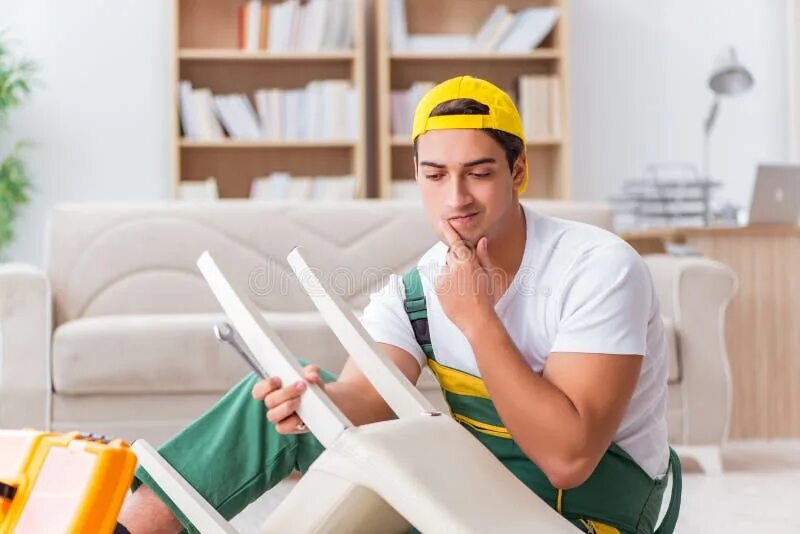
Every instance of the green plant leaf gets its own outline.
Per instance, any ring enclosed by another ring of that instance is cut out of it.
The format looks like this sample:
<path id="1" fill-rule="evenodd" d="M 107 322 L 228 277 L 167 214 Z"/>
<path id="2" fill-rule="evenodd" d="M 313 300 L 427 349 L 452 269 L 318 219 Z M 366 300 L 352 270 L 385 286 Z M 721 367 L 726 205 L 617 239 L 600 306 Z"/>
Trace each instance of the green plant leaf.
<path id="1" fill-rule="evenodd" d="M 13 240 L 14 236 L 13 224 L 18 214 L 19 208 L 30 202 L 30 194 L 33 189 L 33 185 L 28 176 L 24 162 L 20 156 L 27 143 L 18 143 L 10 154 L 0 162 L 0 251 L 5 250 Z"/>

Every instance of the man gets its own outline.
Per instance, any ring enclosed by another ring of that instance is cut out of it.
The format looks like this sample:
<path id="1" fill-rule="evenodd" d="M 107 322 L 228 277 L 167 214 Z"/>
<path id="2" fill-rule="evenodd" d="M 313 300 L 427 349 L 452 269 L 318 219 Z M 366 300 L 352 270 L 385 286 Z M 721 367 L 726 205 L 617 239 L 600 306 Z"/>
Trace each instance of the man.
<path id="1" fill-rule="evenodd" d="M 393 276 L 382 290 L 373 294 L 362 319 L 367 330 L 410 381 L 417 382 L 422 366 L 428 365 L 440 381 L 452 414 L 529 488 L 586 532 L 654 532 L 671 459 L 665 422 L 667 371 L 665 338 L 652 281 L 639 255 L 612 233 L 587 225 L 541 216 L 521 206 L 518 199 L 529 178 L 520 116 L 508 95 L 486 81 L 465 76 L 442 82 L 421 99 L 414 120 L 415 173 L 427 215 L 443 239 L 423 256 L 416 269 L 402 277 Z M 214 408 L 164 446 L 160 452 L 224 517 L 232 516 L 296 468 L 304 471 L 323 450 L 295 413 L 307 383 L 281 384 L 278 378 L 260 381 L 251 375 L 227 394 Z M 313 365 L 305 368 L 306 381 L 323 385 L 328 395 L 356 425 L 392 418 L 389 408 L 354 364 L 348 361 L 338 380 Z M 119 519 L 132 533 L 173 532 L 189 524 L 143 472 L 139 479 L 149 487 L 136 490 Z M 677 476 L 664 532 L 674 527 L 680 494 Z M 263 409 L 249 394 L 267 405 L 266 422 Z M 672 457 L 673 473 L 678 475 L 677 458 Z"/>

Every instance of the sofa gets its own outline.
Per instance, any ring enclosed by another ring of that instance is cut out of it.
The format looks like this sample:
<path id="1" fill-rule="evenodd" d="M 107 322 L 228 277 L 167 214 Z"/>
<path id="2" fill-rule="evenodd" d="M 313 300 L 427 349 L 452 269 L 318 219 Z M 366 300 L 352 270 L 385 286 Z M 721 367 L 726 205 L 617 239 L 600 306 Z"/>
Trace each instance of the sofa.
<path id="1" fill-rule="evenodd" d="M 48 224 L 45 269 L 14 263 L 0 265 L 0 426 L 85 431 L 161 443 L 203 412 L 248 372 L 246 366 L 230 347 L 216 341 L 211 327 L 225 318 L 194 263 L 201 252 L 208 249 L 235 282 L 242 285 L 292 352 L 338 373 L 347 356 L 330 330 L 325 326 L 285 262 L 285 254 L 295 245 L 304 245 L 307 254 L 355 310 L 362 308 L 390 271 L 405 272 L 436 239 L 417 201 L 368 201 L 325 203 L 279 203 L 230 200 L 212 203 L 108 204 L 61 205 L 54 208 Z M 724 341 L 724 311 L 736 288 L 735 276 L 728 267 L 704 258 L 677 258 L 662 255 L 645 257 L 656 285 L 669 338 L 671 366 L 668 422 L 672 442 L 698 448 L 700 460 L 715 470 L 719 446 L 726 437 L 730 406 L 731 385 Z M 551 201 L 525 201 L 533 209 L 544 214 L 581 221 L 611 229 L 612 215 L 608 205 Z M 442 399 L 433 377 L 425 373 L 418 386 L 440 406 Z"/>

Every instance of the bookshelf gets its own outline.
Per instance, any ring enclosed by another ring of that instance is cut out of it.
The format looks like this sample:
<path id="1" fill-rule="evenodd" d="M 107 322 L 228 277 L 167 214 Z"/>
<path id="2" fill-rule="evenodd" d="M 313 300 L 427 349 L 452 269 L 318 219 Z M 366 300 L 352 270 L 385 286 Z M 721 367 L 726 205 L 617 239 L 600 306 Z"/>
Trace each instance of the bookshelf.
<path id="1" fill-rule="evenodd" d="M 558 135 L 534 136 L 527 132 L 527 150 L 530 172 L 530 182 L 525 197 L 565 199 L 570 197 L 568 106 L 568 0 L 506 0 L 502 3 L 514 12 L 533 7 L 555 7 L 560 13 L 553 30 L 538 47 L 527 52 L 508 52 L 460 51 L 436 53 L 391 50 L 393 15 L 390 0 L 376 0 L 375 16 L 377 93 L 378 192 L 381 198 L 391 198 L 393 184 L 400 180 L 413 180 L 412 145 L 409 135 L 399 135 L 392 132 L 392 90 L 407 90 L 415 82 L 439 82 L 455 76 L 467 74 L 489 80 L 514 96 L 517 92 L 519 76 L 542 75 L 555 77 L 558 83 L 555 114 L 559 123 Z M 408 34 L 431 34 L 476 35 L 499 3 L 492 0 L 405 0 L 406 23 Z"/>
<path id="2" fill-rule="evenodd" d="M 366 93 L 364 0 L 352 0 L 352 49 L 290 52 L 265 50 L 247 51 L 239 49 L 239 8 L 245 0 L 173 0 L 174 17 L 173 64 L 170 89 L 175 108 L 172 117 L 173 146 L 172 193 L 177 199 L 183 182 L 200 182 L 212 176 L 216 178 L 220 198 L 244 198 L 249 196 L 252 178 L 274 172 L 287 172 L 295 176 L 319 176 L 352 175 L 356 183 L 356 196 L 363 197 L 366 193 Z M 355 106 L 359 116 L 352 139 L 327 136 L 320 139 L 236 139 L 226 136 L 220 139 L 192 139 L 182 135 L 179 99 L 181 80 L 189 80 L 194 88 L 207 88 L 215 95 L 245 93 L 252 102 L 255 91 L 260 89 L 297 90 L 316 80 L 347 80 L 355 90 Z"/>

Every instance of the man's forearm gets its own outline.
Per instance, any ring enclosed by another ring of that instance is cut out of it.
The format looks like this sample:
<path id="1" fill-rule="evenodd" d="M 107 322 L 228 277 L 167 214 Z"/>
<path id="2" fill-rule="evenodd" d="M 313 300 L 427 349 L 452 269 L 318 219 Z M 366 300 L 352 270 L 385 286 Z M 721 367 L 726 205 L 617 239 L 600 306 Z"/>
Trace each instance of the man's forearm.
<path id="1" fill-rule="evenodd" d="M 532 461 L 545 471 L 561 471 L 565 464 L 582 458 L 585 453 L 585 445 L 588 438 L 579 413 L 569 398 L 560 390 L 530 368 L 498 319 L 487 322 L 479 333 L 468 336 L 483 379 L 500 416 L 515 440 Z"/>
<path id="2" fill-rule="evenodd" d="M 358 382 L 342 381 L 336 381 L 325 385 L 325 390 L 331 399 L 355 426 L 391 419 L 394 414 L 386 403 L 374 390 L 371 386 L 365 386 Z"/>

